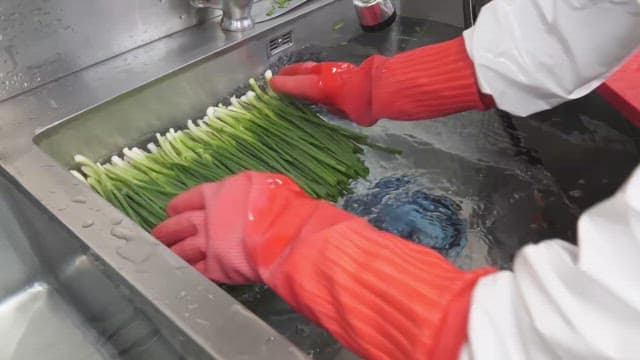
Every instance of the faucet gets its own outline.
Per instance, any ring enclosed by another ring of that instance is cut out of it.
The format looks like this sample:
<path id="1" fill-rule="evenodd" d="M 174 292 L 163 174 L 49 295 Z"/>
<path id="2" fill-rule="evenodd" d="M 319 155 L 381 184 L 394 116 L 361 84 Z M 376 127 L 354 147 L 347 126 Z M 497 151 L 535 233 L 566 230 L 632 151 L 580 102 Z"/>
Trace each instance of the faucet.
<path id="1" fill-rule="evenodd" d="M 395 8 L 390 0 L 353 0 L 353 3 L 360 22 L 361 28 L 366 32 L 374 32 L 383 30 L 393 24 L 397 16 Z"/>
<path id="2" fill-rule="evenodd" d="M 254 27 L 254 22 L 251 13 L 251 8 L 254 0 L 190 0 L 191 5 L 197 8 L 208 8 L 221 9 L 223 13 L 221 24 L 221 30 L 237 32 L 249 30 Z"/>

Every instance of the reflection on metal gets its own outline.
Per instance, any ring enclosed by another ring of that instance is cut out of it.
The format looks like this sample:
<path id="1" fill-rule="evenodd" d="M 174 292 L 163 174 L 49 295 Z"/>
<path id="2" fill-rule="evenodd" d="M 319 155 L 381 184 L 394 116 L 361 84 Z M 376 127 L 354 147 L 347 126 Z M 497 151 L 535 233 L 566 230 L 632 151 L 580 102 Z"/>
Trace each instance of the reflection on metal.
<path id="1" fill-rule="evenodd" d="M 223 30 L 237 32 L 251 30 L 254 26 L 254 21 L 251 14 L 251 11 L 253 0 L 190 0 L 191 5 L 197 8 L 206 8 L 219 9 L 223 11 L 221 26 Z"/>
<path id="2" fill-rule="evenodd" d="M 0 339 L 0 359 L 33 359 L 42 357 L 42 350 L 46 348 L 46 359 L 101 359 L 120 357 L 142 359 L 175 359 L 180 357 L 179 353 L 161 332 L 157 325 L 147 317 L 140 308 L 141 302 L 126 289 L 127 284 L 111 280 L 104 265 L 82 253 L 82 241 L 71 237 L 61 224 L 51 222 L 44 214 L 13 188 L 5 179 L 0 177 L 0 263 L 2 267 L 0 278 L 0 331 L 3 335 Z M 165 327 L 165 335 L 173 332 L 176 337 L 180 333 L 175 328 Z"/>
<path id="3" fill-rule="evenodd" d="M 353 0 L 353 2 L 360 24 L 365 31 L 375 31 L 382 30 L 392 24 L 396 17 L 396 11 L 391 0 Z"/>
<path id="4" fill-rule="evenodd" d="M 0 4 L 0 101 L 119 54 L 192 26 L 199 21 L 193 8 L 184 0 L 99 0 L 87 1 L 65 0 L 52 1 L 44 0 L 3 0 Z"/>

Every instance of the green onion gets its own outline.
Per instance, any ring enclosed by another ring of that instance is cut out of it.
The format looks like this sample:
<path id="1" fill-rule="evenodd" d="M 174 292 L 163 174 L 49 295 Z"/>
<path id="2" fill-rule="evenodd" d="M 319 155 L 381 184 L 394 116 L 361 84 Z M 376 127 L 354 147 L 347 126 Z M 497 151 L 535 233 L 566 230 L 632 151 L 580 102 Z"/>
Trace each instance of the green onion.
<path id="1" fill-rule="evenodd" d="M 368 176 L 369 170 L 359 155 L 368 147 L 393 153 L 397 150 L 370 143 L 365 135 L 325 121 L 309 107 L 289 98 L 277 94 L 266 85 L 261 86 L 251 78 L 249 82 L 251 90 L 239 99 L 232 96 L 229 106 L 208 107 L 205 117 L 196 121 L 188 120 L 184 130 L 171 129 L 163 135 L 156 133 L 156 141 L 148 144 L 145 150 L 136 147 L 122 149 L 122 157 L 114 156 L 106 164 L 95 163 L 80 154 L 73 157 L 78 166 L 72 173 L 145 229 L 150 230 L 166 218 L 165 207 L 174 196 L 200 183 L 216 181 L 244 170 L 257 170 L 288 174 L 311 196 L 334 202 L 349 192 L 351 181 Z M 267 71 L 265 85 L 272 74 Z"/>

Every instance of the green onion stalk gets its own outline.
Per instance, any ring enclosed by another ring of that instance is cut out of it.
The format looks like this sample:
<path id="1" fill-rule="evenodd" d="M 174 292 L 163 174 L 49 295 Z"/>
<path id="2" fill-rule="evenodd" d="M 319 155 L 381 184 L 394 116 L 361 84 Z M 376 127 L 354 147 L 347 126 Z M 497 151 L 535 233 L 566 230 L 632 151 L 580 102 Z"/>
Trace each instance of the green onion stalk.
<path id="1" fill-rule="evenodd" d="M 198 184 L 219 180 L 244 170 L 253 170 L 283 173 L 291 177 L 311 196 L 335 202 L 349 192 L 351 181 L 368 176 L 369 170 L 360 156 L 366 146 L 391 152 L 397 151 L 369 143 L 366 136 L 344 127 L 327 122 L 307 106 L 273 91 L 267 85 L 261 86 L 252 78 L 249 82 L 251 90 L 240 98 L 232 97 L 229 106 L 208 107 L 205 117 L 196 121 L 188 120 L 185 128 L 181 130 L 170 129 L 164 135 L 156 134 L 156 140 L 142 149 L 136 147 L 123 149 L 121 156 L 114 156 L 106 163 L 97 163 L 79 154 L 73 158 L 79 167 L 71 172 L 142 227 L 149 231 L 166 218 L 165 207 L 174 196 Z M 268 84 L 271 74 L 269 70 L 265 75 Z"/>

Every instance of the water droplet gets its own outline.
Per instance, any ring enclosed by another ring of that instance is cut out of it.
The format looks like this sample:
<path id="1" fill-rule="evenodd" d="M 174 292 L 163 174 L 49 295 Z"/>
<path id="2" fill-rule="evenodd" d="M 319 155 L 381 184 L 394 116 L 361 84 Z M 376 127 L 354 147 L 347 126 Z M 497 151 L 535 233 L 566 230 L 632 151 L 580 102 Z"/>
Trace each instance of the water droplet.
<path id="1" fill-rule="evenodd" d="M 265 341 L 265 345 L 269 345 L 275 341 L 275 337 L 273 336 L 268 337 Z"/>
<path id="2" fill-rule="evenodd" d="M 184 291 L 184 290 L 180 292 L 178 296 L 178 299 L 183 299 L 185 298 L 187 294 L 186 291 Z"/>
<path id="3" fill-rule="evenodd" d="M 295 330 L 296 334 L 301 336 L 304 337 L 308 336 L 311 334 L 311 330 L 309 326 L 304 324 L 297 324 Z"/>
<path id="4" fill-rule="evenodd" d="M 207 321 L 202 319 L 196 318 L 195 321 L 200 324 L 206 327 L 209 327 L 210 326 L 210 322 Z"/>
<path id="5" fill-rule="evenodd" d="M 190 313 L 184 313 L 184 316 L 188 318 L 189 316 L 190 318 Z"/>
<path id="6" fill-rule="evenodd" d="M 569 195 L 576 198 L 584 196 L 583 195 L 583 191 L 578 189 L 576 189 L 569 192 Z"/>
<path id="7" fill-rule="evenodd" d="M 213 294 L 209 294 L 207 295 L 209 299 L 214 300 L 214 298 Z"/>
<path id="8" fill-rule="evenodd" d="M 310 358 L 314 358 L 315 354 L 319 352 L 319 350 L 315 349 L 313 349 L 306 352 L 306 353 Z"/>
<path id="9" fill-rule="evenodd" d="M 190 304 L 186 306 L 188 307 L 187 308 L 191 310 L 198 308 L 200 306 L 197 304 Z"/>
<path id="10" fill-rule="evenodd" d="M 111 221 L 111 224 L 114 225 L 119 225 L 123 222 L 124 218 L 121 216 L 116 216 L 118 217 L 114 217 Z"/>
<path id="11" fill-rule="evenodd" d="M 117 249 L 116 253 L 124 259 L 137 264 L 143 263 L 145 261 L 151 256 L 153 248 L 148 242 L 140 240 L 134 240 L 132 241 L 128 241 L 126 245 Z"/>
<path id="12" fill-rule="evenodd" d="M 82 223 L 82 227 L 85 228 L 89 228 L 94 225 L 94 221 L 92 220 L 86 220 Z"/>
<path id="13" fill-rule="evenodd" d="M 117 239 L 128 241 L 133 235 L 131 231 L 122 227 L 113 227 L 111 230 L 110 234 L 114 237 L 119 238 Z"/>
<path id="14" fill-rule="evenodd" d="M 75 203 L 83 204 L 87 202 L 86 198 L 85 198 L 81 196 L 77 196 L 73 198 L 72 197 L 72 202 Z"/>

